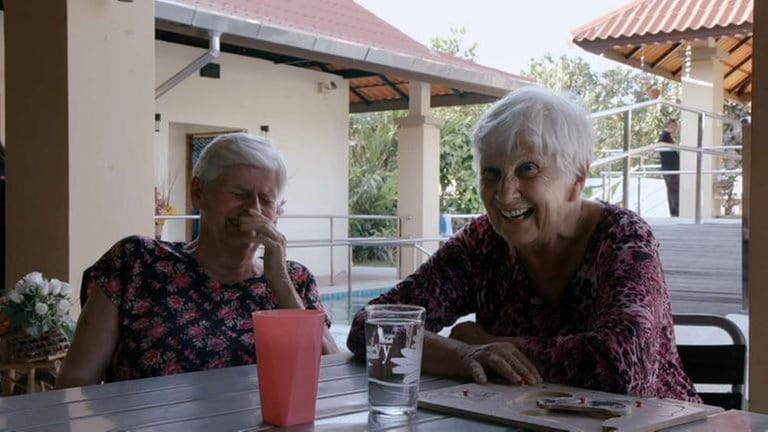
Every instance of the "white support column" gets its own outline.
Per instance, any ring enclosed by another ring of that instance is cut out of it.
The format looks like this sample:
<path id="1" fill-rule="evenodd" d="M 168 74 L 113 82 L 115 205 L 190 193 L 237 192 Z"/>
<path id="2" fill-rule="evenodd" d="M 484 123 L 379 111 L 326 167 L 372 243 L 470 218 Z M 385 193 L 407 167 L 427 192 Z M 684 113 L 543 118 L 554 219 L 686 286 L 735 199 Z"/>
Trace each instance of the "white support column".
<path id="1" fill-rule="evenodd" d="M 82 272 L 120 238 L 130 234 L 152 235 L 154 207 L 152 154 L 155 74 L 154 62 L 154 3 L 148 1 L 132 2 L 67 0 L 46 3 L 45 8 L 36 2 L 21 1 L 5 2 L 5 28 L 7 111 L 7 200 L 6 287 L 28 272 L 41 271 L 47 276 L 69 281 L 74 286 L 76 303 Z M 39 47 L 45 46 L 42 56 Z"/>
<path id="2" fill-rule="evenodd" d="M 440 129 L 441 123 L 431 116 L 430 100 L 431 96 L 430 84 L 411 81 L 409 97 L 409 115 L 399 120 L 398 145 L 398 167 L 399 171 L 398 192 L 398 215 L 402 220 L 402 236 L 414 238 L 437 238 L 439 233 L 439 197 Z M 413 272 L 426 258 L 422 252 L 410 247 L 402 247 L 400 274 L 401 278 Z M 436 242 L 422 244 L 427 250 L 434 251 L 439 246 Z"/>
<path id="3" fill-rule="evenodd" d="M 716 47 L 714 40 L 711 39 L 692 48 L 690 77 L 682 77 L 682 105 L 698 108 L 710 112 L 723 113 L 723 68 L 722 59 L 726 57 L 724 52 Z M 681 217 L 690 218 L 695 217 L 696 185 L 696 175 L 680 175 L 680 198 L 679 209 Z M 710 218 L 719 213 L 718 204 L 714 198 L 713 175 L 702 175 L 701 190 L 701 218 Z M 680 144 L 687 146 L 697 147 L 698 115 L 684 111 L 681 116 L 681 127 Z M 705 117 L 702 146 L 722 145 L 722 122 Z M 696 154 L 692 152 L 680 152 L 681 170 L 688 171 L 696 171 Z M 720 165 L 719 161 L 710 156 L 702 156 L 702 170 L 716 169 Z"/>

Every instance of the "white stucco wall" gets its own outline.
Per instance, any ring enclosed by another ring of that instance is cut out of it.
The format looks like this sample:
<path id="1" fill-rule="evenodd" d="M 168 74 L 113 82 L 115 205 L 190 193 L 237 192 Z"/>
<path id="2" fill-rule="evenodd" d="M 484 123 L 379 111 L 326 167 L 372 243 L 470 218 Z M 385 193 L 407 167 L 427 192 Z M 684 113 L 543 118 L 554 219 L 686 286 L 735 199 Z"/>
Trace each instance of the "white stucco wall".
<path id="1" fill-rule="evenodd" d="M 160 131 L 155 133 L 155 183 L 162 184 L 171 175 L 178 174 L 172 193 L 172 204 L 181 209 L 186 209 L 187 179 L 187 134 L 241 129 L 258 135 L 261 124 L 270 126 L 270 136 L 286 158 L 289 178 L 285 196 L 287 200 L 286 214 L 346 214 L 348 206 L 348 83 L 337 76 L 247 57 L 222 53 L 216 61 L 221 67 L 221 79 L 200 78 L 196 73 L 156 101 L 156 110 L 162 117 Z M 156 41 L 156 80 L 157 86 L 204 52 L 200 49 Z M 329 233 L 328 220 L 282 219 L 279 226 L 289 240 L 328 238 Z M 330 271 L 328 248 L 290 248 L 287 257 L 305 263 L 319 278 L 327 278 Z M 334 274 L 345 272 L 346 248 L 339 247 L 334 252 Z M 170 223 L 165 229 L 165 238 L 180 240 L 184 239 L 184 228 L 178 223 L 173 228 Z M 332 80 L 339 86 L 336 90 L 320 93 L 317 83 Z M 335 223 L 335 237 L 347 236 L 347 221 L 341 220 Z"/>

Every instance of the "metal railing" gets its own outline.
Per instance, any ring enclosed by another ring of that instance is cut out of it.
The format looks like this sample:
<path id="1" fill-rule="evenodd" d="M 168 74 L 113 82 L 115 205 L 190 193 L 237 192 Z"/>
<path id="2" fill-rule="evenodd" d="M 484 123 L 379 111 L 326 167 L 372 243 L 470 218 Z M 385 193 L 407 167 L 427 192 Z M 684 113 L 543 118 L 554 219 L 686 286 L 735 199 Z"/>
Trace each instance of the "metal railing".
<path id="1" fill-rule="evenodd" d="M 630 177 L 635 177 L 637 180 L 637 198 L 635 211 L 638 215 L 642 215 L 642 211 L 641 207 L 642 201 L 642 177 L 654 177 L 666 175 L 690 175 L 697 174 L 697 171 L 685 170 L 655 170 L 651 171 L 641 170 L 636 170 L 630 172 Z M 623 176 L 623 172 L 619 171 L 601 171 L 602 185 L 602 201 L 611 202 L 610 198 L 612 185 L 612 178 Z M 724 169 L 720 170 L 702 170 L 701 174 L 727 175 L 730 174 L 741 175 L 743 170 L 733 170 Z M 591 198 L 595 198 L 594 194 Z"/>
<path id="2" fill-rule="evenodd" d="M 621 152 L 595 160 L 591 165 L 591 168 L 597 168 L 620 160 L 624 161 L 622 171 L 622 203 L 625 208 L 629 207 L 631 164 L 631 158 L 656 152 L 659 148 L 673 148 L 677 150 L 696 153 L 695 210 L 695 223 L 701 223 L 702 189 L 702 158 L 704 154 L 740 161 L 742 156 L 703 146 L 703 139 L 705 123 L 708 118 L 730 124 L 741 130 L 741 124 L 737 121 L 719 113 L 715 113 L 662 100 L 652 100 L 594 113 L 590 117 L 598 119 L 622 114 L 624 126 L 623 141 L 623 148 Z M 667 106 L 698 115 L 698 122 L 696 147 L 671 144 L 667 143 L 656 143 L 637 148 L 632 148 L 632 112 L 657 105 Z"/>
<path id="3" fill-rule="evenodd" d="M 436 238 L 402 238 L 402 226 L 403 220 L 407 220 L 411 217 L 406 217 L 387 215 L 355 215 L 333 214 L 289 214 L 280 216 L 281 219 L 328 219 L 328 238 L 291 240 L 286 244 L 291 247 L 328 247 L 330 259 L 330 285 L 335 285 L 334 278 L 334 261 L 333 248 L 339 246 L 378 246 L 385 247 L 389 246 L 396 247 L 401 244 L 407 245 L 411 244 L 428 258 L 432 254 L 417 242 L 438 242 L 446 239 Z M 334 232 L 334 224 L 337 219 L 352 220 L 395 220 L 397 237 L 384 237 L 336 238 Z M 154 216 L 155 221 L 180 220 L 199 220 L 199 215 L 167 215 L 167 216 Z"/>
<path id="4" fill-rule="evenodd" d="M 290 248 L 306 248 L 327 247 L 330 255 L 330 285 L 335 285 L 334 274 L 334 247 L 347 247 L 347 304 L 348 314 L 351 314 L 352 284 L 352 248 L 358 246 L 397 247 L 400 252 L 403 247 L 411 247 L 417 250 L 425 256 L 430 257 L 432 253 L 421 244 L 429 242 L 433 243 L 447 240 L 443 238 L 401 238 L 402 220 L 408 217 L 380 215 L 354 215 L 332 214 L 316 214 L 296 215 L 281 215 L 280 219 L 329 219 L 329 238 L 288 240 L 286 246 Z M 398 238 L 380 237 L 334 238 L 334 222 L 339 219 L 351 220 L 355 219 L 364 220 L 395 220 Z M 168 221 L 176 221 L 199 220 L 199 215 L 169 215 L 167 216 L 155 216 L 155 220 Z M 414 265 L 417 256 L 414 254 Z"/>
<path id="5" fill-rule="evenodd" d="M 331 251 L 334 247 L 343 246 L 347 246 L 347 312 L 348 318 L 352 310 L 352 269 L 353 265 L 352 256 L 352 247 L 357 246 L 366 246 L 397 247 L 400 252 L 398 256 L 402 256 L 401 252 L 403 247 L 412 247 L 419 251 L 427 257 L 431 256 L 432 253 L 421 245 L 421 243 L 430 242 L 437 242 L 445 240 L 441 238 L 383 238 L 368 237 L 364 238 L 356 238 L 336 239 L 333 241 L 324 242 L 320 240 L 304 240 L 288 241 L 287 247 L 297 248 L 308 247 L 329 247 Z M 413 258 L 415 262 L 415 253 Z"/>
<path id="6" fill-rule="evenodd" d="M 328 241 L 331 243 L 328 245 L 330 260 L 330 286 L 335 285 L 334 249 L 335 245 L 334 222 L 339 219 L 352 220 L 394 220 L 396 224 L 396 233 L 399 238 L 402 233 L 402 218 L 397 216 L 385 215 L 351 215 L 337 214 L 293 215 L 288 214 L 279 216 L 282 219 L 328 219 L 329 227 L 329 236 Z"/>

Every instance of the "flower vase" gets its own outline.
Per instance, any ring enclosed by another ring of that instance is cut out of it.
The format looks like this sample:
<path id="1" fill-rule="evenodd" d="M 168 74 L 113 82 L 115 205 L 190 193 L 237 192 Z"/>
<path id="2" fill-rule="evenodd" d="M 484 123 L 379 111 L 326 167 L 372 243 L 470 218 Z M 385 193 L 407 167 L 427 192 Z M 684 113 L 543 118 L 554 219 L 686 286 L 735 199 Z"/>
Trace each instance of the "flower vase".
<path id="1" fill-rule="evenodd" d="M 155 226 L 155 239 L 157 240 L 161 240 L 162 238 L 163 231 L 164 227 L 164 222 L 160 222 L 162 223 L 156 223 Z"/>

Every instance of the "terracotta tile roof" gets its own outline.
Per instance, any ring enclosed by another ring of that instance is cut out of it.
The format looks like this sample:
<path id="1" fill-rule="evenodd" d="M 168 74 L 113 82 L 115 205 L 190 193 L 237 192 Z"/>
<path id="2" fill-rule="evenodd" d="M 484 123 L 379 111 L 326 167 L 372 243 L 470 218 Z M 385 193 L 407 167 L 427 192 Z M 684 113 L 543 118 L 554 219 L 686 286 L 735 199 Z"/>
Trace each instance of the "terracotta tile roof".
<path id="1" fill-rule="evenodd" d="M 622 7 L 572 31 L 574 43 L 586 50 L 634 67 L 675 80 L 681 80 L 685 47 L 690 43 L 713 37 L 717 47 L 724 55 L 724 85 L 726 97 L 742 101 L 750 101 L 752 88 L 752 49 L 753 0 L 635 0 Z"/>
<path id="2" fill-rule="evenodd" d="M 437 53 L 410 37 L 352 0 L 176 0 L 176 2 L 226 15 L 248 20 L 264 22 L 273 25 L 302 31 L 405 55 L 411 57 L 429 60 L 439 63 L 459 66 L 474 71 L 501 75 L 516 80 L 531 83 L 529 79 L 500 70 L 448 55 Z"/>
<path id="3" fill-rule="evenodd" d="M 635 0 L 625 6 L 573 31 L 575 42 L 627 38 L 711 29 L 751 25 L 753 21 L 753 0 Z"/>
<path id="4" fill-rule="evenodd" d="M 330 37 L 410 54 L 431 55 L 430 50 L 358 4 L 351 0 L 179 0 L 179 2 L 228 15 L 264 22 L 276 25 L 324 35 Z"/>

